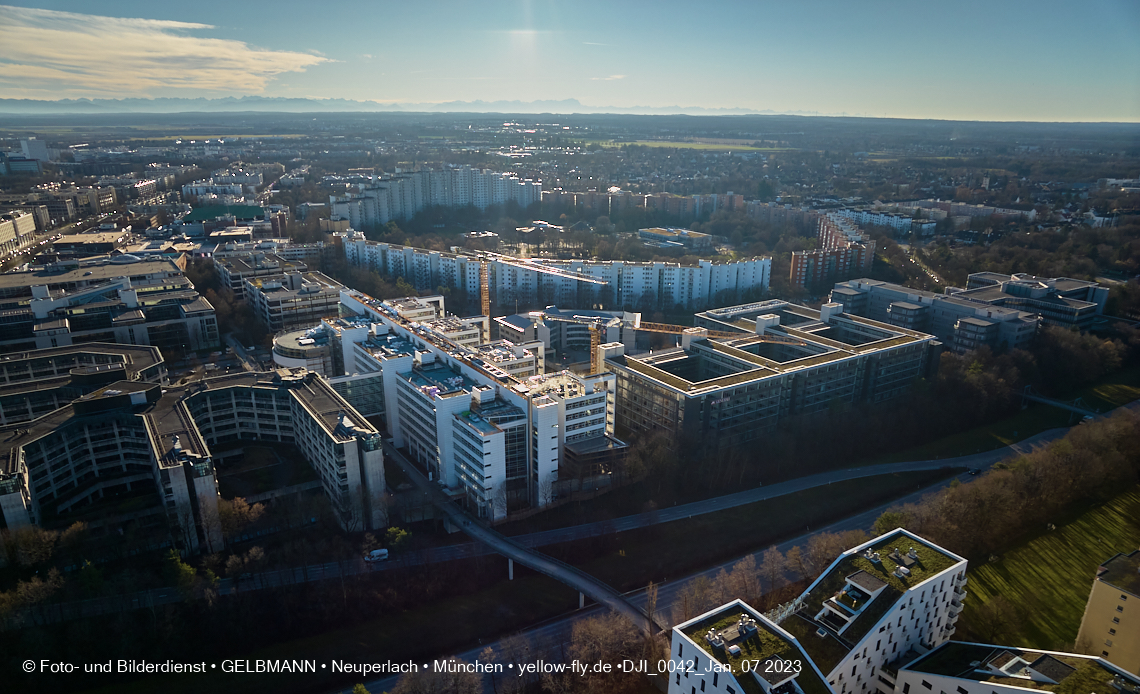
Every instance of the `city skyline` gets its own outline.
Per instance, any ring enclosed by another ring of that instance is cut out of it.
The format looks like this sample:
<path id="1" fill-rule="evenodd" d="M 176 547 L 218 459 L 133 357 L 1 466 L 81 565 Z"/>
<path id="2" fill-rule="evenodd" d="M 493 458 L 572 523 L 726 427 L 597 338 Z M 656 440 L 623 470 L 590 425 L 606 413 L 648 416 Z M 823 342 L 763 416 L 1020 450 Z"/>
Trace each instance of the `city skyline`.
<path id="1" fill-rule="evenodd" d="M 0 21 L 9 29 L 0 51 L 0 99 L 132 98 L 257 96 L 374 102 L 376 110 L 475 102 L 529 102 L 566 102 L 590 109 L 676 113 L 695 108 L 750 112 L 1006 121 L 1140 121 L 1139 6 L 1112 0 L 1077 7 L 1062 3 L 959 4 L 952 8 L 821 2 L 792 7 L 726 3 L 699 12 L 681 3 L 605 5 L 579 2 L 572 11 L 557 3 L 528 1 L 492 6 L 451 3 L 435 7 L 354 3 L 314 8 L 294 2 L 275 3 L 272 13 L 259 4 L 223 4 L 210 0 L 190 6 L 160 6 L 124 0 L 103 3 L 37 2 L 0 6 Z"/>

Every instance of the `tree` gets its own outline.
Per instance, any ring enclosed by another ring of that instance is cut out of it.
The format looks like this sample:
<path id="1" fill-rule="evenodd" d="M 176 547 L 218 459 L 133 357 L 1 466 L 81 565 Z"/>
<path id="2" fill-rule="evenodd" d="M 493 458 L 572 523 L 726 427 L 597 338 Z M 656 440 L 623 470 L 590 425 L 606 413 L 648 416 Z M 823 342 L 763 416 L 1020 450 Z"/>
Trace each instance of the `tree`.
<path id="1" fill-rule="evenodd" d="M 219 499 L 217 503 L 219 520 L 226 543 L 228 544 L 246 528 L 261 518 L 265 512 L 265 507 L 262 503 L 248 504 L 243 497 L 236 497 L 232 500 Z"/>
<path id="2" fill-rule="evenodd" d="M 900 511 L 890 509 L 883 512 L 875 522 L 874 527 L 874 531 L 875 535 L 883 535 L 897 528 L 905 528 L 910 519 L 906 514 Z"/>
<path id="3" fill-rule="evenodd" d="M 385 544 L 391 551 L 398 551 L 405 547 L 410 542 L 411 536 L 411 532 L 395 526 L 388 528 L 385 534 Z"/>
<path id="4" fill-rule="evenodd" d="M 787 569 L 787 560 L 774 544 L 763 555 L 760 571 L 766 582 L 769 595 L 773 594 L 786 583 L 785 573 Z M 771 607 L 771 599 L 769 599 L 767 607 Z"/>
<path id="5" fill-rule="evenodd" d="M 643 682 L 641 674 L 621 672 L 619 666 L 622 660 L 640 658 L 643 651 L 643 640 L 637 627 L 622 615 L 612 612 L 606 615 L 574 622 L 568 656 L 582 663 L 596 663 L 600 661 L 613 665 L 612 671 L 608 673 L 553 673 L 543 675 L 543 686 L 545 690 L 559 694 L 567 694 L 579 692 L 605 692 L 615 694 L 634 691 Z"/>

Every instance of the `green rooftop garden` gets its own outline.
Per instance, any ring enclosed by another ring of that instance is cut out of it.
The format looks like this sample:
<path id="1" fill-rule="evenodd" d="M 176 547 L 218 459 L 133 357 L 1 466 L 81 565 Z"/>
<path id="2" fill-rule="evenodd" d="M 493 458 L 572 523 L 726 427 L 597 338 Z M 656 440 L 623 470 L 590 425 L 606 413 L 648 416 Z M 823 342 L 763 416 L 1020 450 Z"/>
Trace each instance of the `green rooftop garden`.
<path id="1" fill-rule="evenodd" d="M 850 642 L 858 641 L 891 607 L 906 590 L 953 566 L 957 560 L 905 534 L 897 533 L 879 538 L 872 546 L 872 550 L 879 553 L 881 562 L 877 565 L 859 554 L 846 557 L 813 588 L 806 604 L 811 617 L 817 614 L 826 600 L 832 597 L 846 585 L 846 577 L 860 570 L 864 571 L 888 584 L 872 601 L 844 632 L 843 637 Z M 904 579 L 893 575 L 898 565 L 887 556 L 896 546 L 903 555 L 913 546 L 919 559 L 909 567 L 911 575 Z"/>
<path id="2" fill-rule="evenodd" d="M 762 661 L 775 655 L 788 660 L 802 660 L 804 656 L 792 643 L 781 636 L 765 628 L 763 622 L 757 620 L 757 633 L 737 643 L 741 650 L 740 654 L 732 655 L 725 649 L 715 648 L 705 640 L 705 634 L 710 630 L 719 631 L 736 624 L 742 615 L 753 616 L 743 610 L 736 609 L 726 612 L 721 612 L 690 625 L 682 631 L 716 661 L 731 667 L 733 673 L 747 694 L 762 694 L 763 690 L 752 674 L 743 670 L 743 661 Z M 805 694 L 830 694 L 829 688 L 815 673 L 808 662 L 802 662 L 803 669 L 795 680 Z"/>
<path id="3" fill-rule="evenodd" d="M 816 632 L 817 626 L 797 615 L 792 615 L 783 621 L 780 626 L 795 637 L 802 647 L 826 676 L 834 670 L 848 653 L 850 649 L 831 635 L 820 637 Z"/>

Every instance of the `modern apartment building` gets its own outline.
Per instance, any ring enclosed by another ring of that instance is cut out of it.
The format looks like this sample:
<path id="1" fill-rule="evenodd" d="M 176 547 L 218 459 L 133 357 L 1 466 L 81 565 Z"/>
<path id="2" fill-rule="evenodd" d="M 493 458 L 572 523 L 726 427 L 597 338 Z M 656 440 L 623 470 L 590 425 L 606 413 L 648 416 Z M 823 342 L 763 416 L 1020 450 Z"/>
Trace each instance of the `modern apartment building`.
<path id="1" fill-rule="evenodd" d="M 421 210 L 429 206 L 459 207 L 469 205 L 484 209 L 489 206 L 514 201 L 524 208 L 541 200 L 542 183 L 527 179 L 521 180 L 512 174 L 460 167 L 441 171 L 421 171 L 378 178 L 357 185 L 357 191 L 345 196 L 330 196 L 330 205 L 333 215 L 350 221 L 354 229 L 385 224 L 389 221 L 409 219 Z"/>
<path id="2" fill-rule="evenodd" d="M 1039 314 L 1014 307 L 1002 306 L 1003 298 L 993 296 L 995 289 L 985 286 L 972 296 L 992 301 L 972 300 L 970 292 L 943 295 L 864 278 L 837 283 L 831 292 L 829 301 L 843 305 L 845 312 L 913 330 L 931 332 L 955 352 L 965 352 L 983 346 L 999 349 L 1023 348 L 1033 339 L 1042 320 Z M 1078 306 L 1075 299 L 1065 299 L 1059 303 L 1078 311 L 1095 312 L 1096 305 L 1088 302 Z"/>
<path id="3" fill-rule="evenodd" d="M 181 386 L 164 385 L 161 357 L 155 349 L 96 345 L 24 353 L 3 371 L 9 381 L 0 385 L 6 423 L 0 426 L 0 506 L 6 528 L 15 529 L 25 525 L 63 527 L 102 499 L 121 494 L 140 499 L 126 516 L 109 510 L 100 517 L 101 524 L 165 522 L 176 546 L 187 553 L 220 551 L 221 531 L 217 508 L 218 491 L 210 447 L 234 440 L 266 440 L 293 443 L 313 466 L 342 526 L 351 532 L 386 526 L 383 467 L 379 433 L 324 381 L 301 369 L 220 377 Z M 45 413 L 43 397 L 33 391 L 43 388 L 69 401 Z"/>
<path id="4" fill-rule="evenodd" d="M 1093 655 L 1098 655 L 1132 674 L 1140 674 L 1140 549 L 1127 554 L 1120 553 L 1106 561 L 1098 568 L 1082 620 L 1076 644 L 1078 650 Z"/>
<path id="5" fill-rule="evenodd" d="M 284 274 L 256 277 L 244 280 L 244 296 L 247 303 L 258 317 L 271 331 L 276 332 L 314 326 L 323 319 L 337 316 L 340 293 L 344 286 L 319 272 L 301 272 L 295 271 Z"/>
<path id="6" fill-rule="evenodd" d="M 747 293 L 767 291 L 771 275 L 771 257 L 722 262 L 701 259 L 695 267 L 667 262 L 521 260 L 488 254 L 480 256 L 448 253 L 368 241 L 356 231 L 343 239 L 347 262 L 371 269 L 385 276 L 405 279 L 420 290 L 446 286 L 470 296 L 479 296 L 481 264 L 487 263 L 491 298 L 497 304 L 510 305 L 517 301 L 588 308 L 600 303 L 617 307 L 673 308 L 679 306 L 702 308 L 714 302 L 741 300 Z"/>
<path id="7" fill-rule="evenodd" d="M 219 335 L 213 306 L 197 292 L 173 260 L 161 257 L 142 259 L 127 254 L 109 258 L 63 262 L 0 274 L 0 322 L 5 328 L 0 337 L 0 346 L 9 349 L 34 349 L 90 342 L 111 342 L 129 345 L 150 345 L 184 352 L 211 349 L 219 345 Z"/>
<path id="8" fill-rule="evenodd" d="M 334 349 L 343 365 L 343 374 L 330 378 L 330 385 L 382 417 L 395 445 L 407 450 L 409 457 L 482 516 L 497 519 L 518 508 L 546 505 L 581 482 L 584 476 L 605 477 L 612 471 L 612 463 L 623 455 L 626 445 L 613 437 L 615 377 L 611 374 L 542 373 L 543 351 L 541 343 L 513 344 L 508 342 L 463 346 L 431 326 L 445 315 L 442 297 L 381 301 L 347 289 L 341 296 L 341 314 L 348 317 L 326 323 L 338 334 Z M 611 464 L 609 469 L 597 464 L 599 457 Z"/>
<path id="9" fill-rule="evenodd" d="M 31 213 L 22 211 L 0 212 L 0 254 L 8 254 L 22 249 L 32 244 L 35 240 L 36 224 L 35 217 Z"/>
<path id="10" fill-rule="evenodd" d="M 830 213 L 819 218 L 818 235 L 819 245 L 817 249 L 806 251 L 794 251 L 791 258 L 790 281 L 793 286 L 804 288 L 870 271 L 873 264 L 876 242 L 863 232 L 852 222 L 836 213 Z"/>
<path id="11" fill-rule="evenodd" d="M 1033 691 L 1057 693 L 1132 694 L 1140 690 L 1140 678 L 1101 657 L 993 645 L 950 641 L 966 594 L 966 560 L 905 530 L 899 529 L 844 552 L 795 600 L 762 615 L 738 599 L 673 628 L 668 691 L 672 694 L 716 693 L 735 694 L 1020 694 Z"/>
<path id="12" fill-rule="evenodd" d="M 680 347 L 635 356 L 626 353 L 623 344 L 606 344 L 605 368 L 617 376 L 617 434 L 621 436 L 653 431 L 664 433 L 673 446 L 696 445 L 712 449 L 739 446 L 761 438 L 788 416 L 824 411 L 835 401 L 851 403 L 884 401 L 905 391 L 919 378 L 936 371 L 942 346 L 934 336 L 845 313 L 839 304 L 825 304 L 820 311 L 777 300 L 698 312 L 694 328 L 684 331 Z M 708 330 L 740 334 L 739 338 L 708 337 Z"/>

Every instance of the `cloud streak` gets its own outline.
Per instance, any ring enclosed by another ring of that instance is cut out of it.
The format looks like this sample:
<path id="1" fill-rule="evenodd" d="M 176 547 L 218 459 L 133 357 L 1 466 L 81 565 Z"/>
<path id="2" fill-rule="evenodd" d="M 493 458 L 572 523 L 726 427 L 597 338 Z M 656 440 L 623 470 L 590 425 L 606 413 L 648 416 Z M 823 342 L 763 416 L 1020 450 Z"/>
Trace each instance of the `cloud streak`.
<path id="1" fill-rule="evenodd" d="M 263 93 L 270 78 L 283 73 L 302 71 L 309 67 L 330 61 L 322 56 L 296 52 L 259 50 L 240 41 L 194 37 L 186 32 L 214 28 L 205 24 L 135 18 L 118 18 L 0 5 L 0 26 L 6 27 L 0 46 L 0 98 L 64 98 L 82 96 L 146 97 L 178 91 L 195 90 L 207 93 Z"/>
<path id="2" fill-rule="evenodd" d="M 616 74 L 605 77 L 593 77 L 589 79 L 596 81 L 611 81 L 624 79 L 627 76 L 623 74 Z"/>

